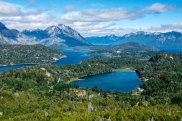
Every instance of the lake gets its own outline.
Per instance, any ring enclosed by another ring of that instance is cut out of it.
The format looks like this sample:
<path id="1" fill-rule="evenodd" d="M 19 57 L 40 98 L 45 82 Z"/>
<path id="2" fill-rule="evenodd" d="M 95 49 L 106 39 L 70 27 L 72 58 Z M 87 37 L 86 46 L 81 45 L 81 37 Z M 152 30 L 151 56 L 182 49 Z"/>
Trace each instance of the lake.
<path id="1" fill-rule="evenodd" d="M 15 69 L 22 68 L 30 66 L 34 66 L 36 64 L 22 64 L 20 65 L 14 65 L 4 66 L 0 66 L 0 72 L 2 72 Z"/>
<path id="2" fill-rule="evenodd" d="M 164 48 L 165 47 L 161 48 L 160 47 L 160 51 L 163 51 L 166 52 L 164 51 L 169 52 L 182 52 L 182 48 L 180 47 L 168 47 Z"/>
<path id="3" fill-rule="evenodd" d="M 63 49 L 65 50 L 60 51 L 68 57 L 59 60 L 53 63 L 54 64 L 79 64 L 84 60 L 90 59 L 97 56 L 109 56 L 112 54 L 107 53 L 93 54 L 89 55 L 86 53 L 90 52 L 90 49 L 73 50 L 72 50 L 73 49 Z"/>
<path id="4" fill-rule="evenodd" d="M 90 55 L 86 54 L 91 50 L 87 49 L 76 50 L 70 49 L 65 49 L 60 51 L 65 54 L 68 57 L 60 59 L 53 63 L 51 64 L 79 64 L 84 60 L 85 60 L 98 56 L 109 56 L 111 55 L 107 53 L 95 54 Z M 14 65 L 4 66 L 0 66 L 0 72 L 4 72 L 4 71 L 16 69 L 25 67 L 29 66 L 33 66 L 33 64 L 23 64 L 19 65 Z"/>
<path id="5" fill-rule="evenodd" d="M 135 89 L 139 87 L 139 86 L 142 82 L 139 79 L 138 75 L 134 72 L 129 72 L 117 71 L 115 72 L 103 74 L 87 77 L 82 80 L 77 80 L 71 83 L 83 88 L 87 88 L 98 87 L 98 88 L 106 91 L 117 92 L 130 92 Z M 86 54 L 91 50 L 86 49 L 82 50 L 77 50 L 68 49 L 60 51 L 63 53 L 68 57 L 66 58 L 64 58 L 57 61 L 52 64 L 79 64 L 84 60 L 92 58 L 98 56 L 110 56 L 110 54 L 106 53 L 100 54 L 96 54 L 90 55 Z M 32 64 L 23 64 L 19 65 L 14 65 L 4 66 L 0 66 L 0 72 L 4 72 L 5 71 L 10 70 L 27 67 L 28 66 L 35 66 Z"/>
<path id="6" fill-rule="evenodd" d="M 117 71 L 115 72 L 109 73 L 86 77 L 82 80 L 76 80 L 73 82 L 71 83 L 82 88 L 90 88 L 97 87 L 105 91 L 118 92 L 129 92 L 133 91 L 133 90 L 138 88 L 141 84 L 142 83 L 139 78 L 136 72 L 121 71 Z"/>
<path id="7" fill-rule="evenodd" d="M 53 63 L 54 64 L 80 64 L 81 62 L 81 61 L 94 57 L 93 55 L 87 55 L 87 54 L 90 50 L 87 49 L 79 50 L 65 49 L 61 51 L 63 54 L 67 56 L 68 57 L 59 60 Z"/>

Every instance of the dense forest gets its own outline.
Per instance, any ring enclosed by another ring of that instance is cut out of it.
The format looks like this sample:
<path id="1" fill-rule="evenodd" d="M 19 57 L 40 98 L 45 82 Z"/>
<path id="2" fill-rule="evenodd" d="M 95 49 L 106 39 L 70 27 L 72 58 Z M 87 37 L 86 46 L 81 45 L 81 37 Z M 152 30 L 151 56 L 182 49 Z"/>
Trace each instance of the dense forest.
<path id="1" fill-rule="evenodd" d="M 95 50 L 90 52 L 91 53 L 102 53 L 102 52 L 106 53 L 106 52 L 114 54 L 132 54 L 134 57 L 134 54 L 136 58 L 137 57 L 141 54 L 145 54 L 147 57 L 147 55 L 150 56 L 150 52 L 152 53 L 160 51 L 156 48 L 152 47 L 143 45 L 133 42 L 130 42 L 126 43 L 118 45 L 110 45 L 94 46 L 89 47 L 93 50 Z"/>
<path id="2" fill-rule="evenodd" d="M 49 63 L 55 61 L 55 60 L 60 58 L 64 56 L 59 52 L 59 51 L 51 49 L 47 47 L 40 45 L 0 45 L 0 65 L 20 64 L 30 63 L 36 64 Z"/>
<path id="3" fill-rule="evenodd" d="M 139 59 L 135 58 L 130 55 L 121 54 L 111 57 L 98 57 L 85 61 L 81 64 L 77 65 L 50 65 L 30 67 L 4 72 L 0 74 L 0 120 L 10 120 L 14 121 L 25 120 L 40 120 L 44 121 L 55 120 L 59 121 L 62 120 L 66 121 L 75 120 L 91 120 L 89 121 L 98 120 L 119 120 L 131 120 L 135 121 L 146 120 L 163 120 L 161 121 L 170 120 L 180 121 L 182 117 L 182 78 L 181 76 L 182 54 L 178 53 L 157 53 L 147 60 L 145 56 L 140 56 L 146 59 L 141 58 Z M 140 88 L 144 90 L 135 90 L 130 93 L 111 93 L 100 90 L 96 87 L 92 89 L 81 89 L 68 83 L 77 78 L 81 78 L 86 76 L 109 72 L 110 72 L 116 69 L 124 69 L 126 68 L 135 69 L 144 82 Z"/>
<path id="4" fill-rule="evenodd" d="M 137 71 L 143 80 L 146 81 L 141 87 L 144 89 L 142 95 L 145 95 L 147 100 L 154 104 L 159 103 L 172 103 L 182 106 L 182 54 L 180 53 L 161 53 L 149 59 L 149 61 L 143 66 L 139 68 L 138 69 Z"/>

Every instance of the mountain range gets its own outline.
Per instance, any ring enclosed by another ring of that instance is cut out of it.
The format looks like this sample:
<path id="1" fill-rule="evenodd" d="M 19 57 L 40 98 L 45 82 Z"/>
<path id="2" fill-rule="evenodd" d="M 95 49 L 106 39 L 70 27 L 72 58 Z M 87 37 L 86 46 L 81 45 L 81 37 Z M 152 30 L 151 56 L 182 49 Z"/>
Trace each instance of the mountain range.
<path id="1" fill-rule="evenodd" d="M 110 45 L 114 43 L 119 41 L 120 39 L 121 41 L 121 37 L 120 36 L 112 35 L 108 35 L 99 37 L 98 36 L 92 37 L 88 37 L 86 38 L 88 42 L 92 43 L 94 45 Z"/>
<path id="2" fill-rule="evenodd" d="M 60 24 L 56 26 L 51 26 L 47 28 L 44 30 L 36 29 L 38 30 L 26 30 L 22 32 L 25 35 L 29 37 L 37 40 L 40 44 L 48 46 L 65 46 L 63 47 L 79 46 L 90 45 L 83 36 L 82 36 L 76 31 L 70 27 L 68 26 L 62 25 L 64 24 Z"/>
<path id="3" fill-rule="evenodd" d="M 139 32 L 127 34 L 122 36 L 111 35 L 111 36 L 96 37 L 92 37 L 86 38 L 90 43 L 98 45 L 104 45 L 102 44 L 113 45 L 118 45 L 124 43 L 131 42 L 135 42 L 144 45 L 160 48 L 181 48 L 182 46 L 182 33 L 174 31 L 163 33 L 157 32 L 153 33 L 149 33 L 141 31 L 139 31 Z"/>
<path id="4" fill-rule="evenodd" d="M 141 31 L 120 36 L 113 35 L 100 37 L 89 37 L 85 38 L 79 33 L 75 30 L 68 26 L 61 24 L 50 26 L 43 30 L 39 29 L 31 30 L 25 30 L 21 32 L 15 29 L 8 29 L 4 24 L 0 22 L 0 44 L 17 44 L 28 45 L 39 44 L 47 46 L 50 46 L 54 48 L 67 47 L 83 46 L 98 45 L 117 45 L 130 42 L 133 42 L 148 46 L 162 49 L 177 48 L 181 48 L 182 46 L 182 33 L 180 32 L 173 31 L 164 33 L 157 32 L 151 33 Z"/>
<path id="5" fill-rule="evenodd" d="M 29 45 L 30 44 L 37 44 L 37 42 L 33 39 L 32 39 L 18 31 L 19 30 L 12 29 L 8 29 L 4 24 L 0 22 L 0 44 L 25 44 Z"/>
<path id="6" fill-rule="evenodd" d="M 77 31 L 68 26 L 66 26 L 62 24 L 51 26 L 47 28 L 44 30 L 39 29 L 33 30 L 25 30 L 21 32 L 17 30 L 13 29 L 8 29 L 4 24 L 0 22 L 0 44 L 23 44 L 21 45 L 39 44 L 47 46 L 56 46 L 65 47 L 82 46 L 86 46 L 90 45 L 90 43 L 86 41 L 84 37 L 80 35 Z"/>

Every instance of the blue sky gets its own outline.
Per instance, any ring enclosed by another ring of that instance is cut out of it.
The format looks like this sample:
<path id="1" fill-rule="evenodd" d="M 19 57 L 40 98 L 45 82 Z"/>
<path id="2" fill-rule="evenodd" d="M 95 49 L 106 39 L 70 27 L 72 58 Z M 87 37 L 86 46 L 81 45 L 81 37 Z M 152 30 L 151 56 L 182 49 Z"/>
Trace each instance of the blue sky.
<path id="1" fill-rule="evenodd" d="M 153 32 L 162 32 L 175 30 L 176 31 L 182 31 L 182 0 L 0 0 L 0 21 L 4 23 L 11 28 L 15 28 L 19 30 L 30 29 L 38 29 L 36 28 L 44 29 L 49 26 L 54 25 L 61 23 L 69 26 L 75 29 L 83 35 L 86 36 L 101 36 L 113 34 L 120 35 L 132 32 L 140 31 Z"/>

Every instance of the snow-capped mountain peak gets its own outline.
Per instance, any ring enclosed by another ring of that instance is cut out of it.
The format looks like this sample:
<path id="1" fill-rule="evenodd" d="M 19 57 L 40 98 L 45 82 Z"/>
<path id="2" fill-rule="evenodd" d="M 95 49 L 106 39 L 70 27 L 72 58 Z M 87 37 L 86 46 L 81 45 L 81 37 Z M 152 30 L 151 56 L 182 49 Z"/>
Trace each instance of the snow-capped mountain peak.
<path id="1" fill-rule="evenodd" d="M 85 39 L 85 38 L 81 36 L 78 32 L 70 27 L 63 24 L 57 24 L 59 25 L 54 25 L 46 28 L 45 30 L 33 31 L 24 31 L 23 33 L 28 36 L 33 38 L 37 38 L 40 43 L 44 45 L 56 45 L 56 44 L 60 45 L 63 44 L 61 45 L 73 46 L 90 45 Z"/>
<path id="2" fill-rule="evenodd" d="M 49 34 L 52 36 L 55 36 L 61 33 L 61 31 L 59 27 L 54 25 L 55 26 L 51 26 L 46 29 L 46 30 L 48 33 Z"/>
<path id="3" fill-rule="evenodd" d="M 82 36 L 76 31 L 70 27 L 63 24 L 57 24 L 59 25 L 54 25 L 47 28 L 46 31 L 48 31 L 48 33 L 52 36 L 58 36 L 65 35 L 69 37 L 75 38 L 79 40 L 82 40 L 83 38 L 84 37 L 80 37 Z"/>
<path id="4" fill-rule="evenodd" d="M 58 27 L 63 30 L 68 31 L 71 29 L 70 27 L 63 24 L 58 24 Z"/>

